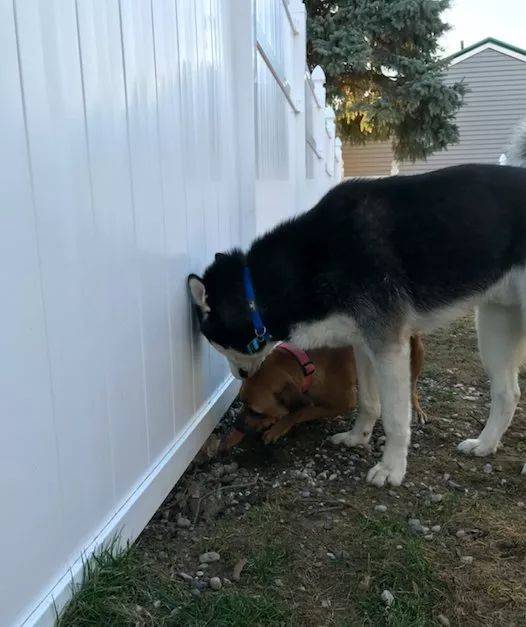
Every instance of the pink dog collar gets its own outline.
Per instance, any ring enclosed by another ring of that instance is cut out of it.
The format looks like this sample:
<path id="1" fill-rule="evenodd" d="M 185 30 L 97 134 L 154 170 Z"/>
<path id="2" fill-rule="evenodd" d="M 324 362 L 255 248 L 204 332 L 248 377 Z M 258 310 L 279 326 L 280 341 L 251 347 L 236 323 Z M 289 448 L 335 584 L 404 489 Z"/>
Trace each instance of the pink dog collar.
<path id="1" fill-rule="evenodd" d="M 315 371 L 315 366 L 308 354 L 301 349 L 288 343 L 281 343 L 276 347 L 294 356 L 301 368 L 304 376 L 304 382 L 302 388 L 302 392 L 305 393 L 310 389 Z"/>

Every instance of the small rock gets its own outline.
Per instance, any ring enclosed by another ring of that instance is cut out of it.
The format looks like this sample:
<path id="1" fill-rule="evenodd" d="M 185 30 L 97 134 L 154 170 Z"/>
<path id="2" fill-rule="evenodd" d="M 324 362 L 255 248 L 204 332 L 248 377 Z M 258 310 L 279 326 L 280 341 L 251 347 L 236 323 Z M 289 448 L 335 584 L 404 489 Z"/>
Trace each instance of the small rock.
<path id="1" fill-rule="evenodd" d="M 311 492 L 308 490 L 304 490 L 301 492 L 301 496 L 304 498 L 309 498 L 311 496 Z"/>
<path id="2" fill-rule="evenodd" d="M 424 539 L 428 541 L 430 541 L 434 539 L 434 535 L 432 534 L 426 534 L 425 536 L 424 534 Z"/>
<path id="3" fill-rule="evenodd" d="M 220 560 L 220 554 L 216 552 L 212 551 L 202 554 L 199 558 L 200 563 L 209 563 L 216 562 Z"/>
<path id="4" fill-rule="evenodd" d="M 387 510 L 387 506 L 382 504 L 381 504 L 374 506 L 375 511 L 381 513 L 385 513 Z"/>
<path id="5" fill-rule="evenodd" d="M 191 582 L 193 581 L 193 577 L 183 572 L 179 572 L 178 575 L 180 578 L 187 582 Z"/>
<path id="6" fill-rule="evenodd" d="M 443 614 L 439 614 L 437 617 L 438 622 L 445 627 L 450 627 L 450 622 L 448 618 L 444 615 Z"/>
<path id="7" fill-rule="evenodd" d="M 432 494 L 430 498 L 431 502 L 434 503 L 438 503 L 444 500 L 442 499 L 444 498 L 442 494 Z"/>
<path id="8" fill-rule="evenodd" d="M 202 577 L 204 575 L 204 571 L 200 570 L 199 569 L 196 573 L 197 578 L 198 577 Z"/>
<path id="9" fill-rule="evenodd" d="M 328 558 L 332 560 L 336 560 L 336 558 L 335 554 L 331 552 L 327 552 L 326 554 Z"/>
<path id="10" fill-rule="evenodd" d="M 191 526 L 191 522 L 189 519 L 182 516 L 179 516 L 177 520 L 177 526 L 180 528 L 187 528 Z"/>
<path id="11" fill-rule="evenodd" d="M 492 464 L 488 463 L 486 463 L 483 467 L 483 472 L 486 474 L 490 474 L 494 471 L 493 470 Z"/>
<path id="12" fill-rule="evenodd" d="M 462 529 L 458 529 L 460 530 L 457 530 L 456 535 L 458 538 L 464 538 L 466 535 L 466 531 Z"/>
<path id="13" fill-rule="evenodd" d="M 328 515 L 324 521 L 323 528 L 326 530 L 331 530 L 333 527 L 333 521 L 332 517 L 329 516 Z"/>
<path id="14" fill-rule="evenodd" d="M 192 587 L 199 590 L 200 591 L 204 591 L 208 586 L 207 582 L 205 581 L 194 580 L 192 583 Z"/>
<path id="15" fill-rule="evenodd" d="M 218 577 L 212 577 L 209 582 L 210 588 L 215 591 L 219 591 L 222 587 L 222 583 L 220 578 Z"/>
<path id="16" fill-rule="evenodd" d="M 408 524 L 412 532 L 416 534 L 424 534 L 428 532 L 429 528 L 422 525 L 419 519 L 409 519 Z"/>
<path id="17" fill-rule="evenodd" d="M 431 527 L 431 531 L 435 533 L 437 533 L 441 531 L 441 526 L 439 525 L 435 525 Z"/>
<path id="18" fill-rule="evenodd" d="M 322 608 L 329 608 L 331 605 L 331 601 L 328 599 L 324 599 L 326 600 L 322 600 L 321 604 Z"/>
<path id="19" fill-rule="evenodd" d="M 474 560 L 473 556 L 462 556 L 460 560 L 463 564 L 468 564 L 466 565 L 472 564 Z"/>
<path id="20" fill-rule="evenodd" d="M 524 508 L 526 504 L 522 501 L 518 501 L 517 503 L 517 507 L 522 508 Z"/>
<path id="21" fill-rule="evenodd" d="M 382 600 L 387 607 L 390 607 L 393 603 L 395 599 L 394 595 L 388 590 L 387 589 L 382 592 L 381 597 Z"/>
<path id="22" fill-rule="evenodd" d="M 338 475 L 335 473 L 334 473 L 329 476 L 329 481 L 334 481 L 337 477 Z"/>
<path id="23" fill-rule="evenodd" d="M 155 600 L 153 603 L 153 607 L 157 609 L 161 607 L 161 601 L 159 600 Z"/>

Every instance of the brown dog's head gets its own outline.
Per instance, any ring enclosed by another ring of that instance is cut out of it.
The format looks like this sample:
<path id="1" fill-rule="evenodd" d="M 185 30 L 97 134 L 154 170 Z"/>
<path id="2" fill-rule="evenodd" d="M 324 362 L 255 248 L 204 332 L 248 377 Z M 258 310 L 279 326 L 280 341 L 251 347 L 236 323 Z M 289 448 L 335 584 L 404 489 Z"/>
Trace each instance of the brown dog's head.
<path id="1" fill-rule="evenodd" d="M 227 451 L 237 445 L 244 437 L 247 432 L 255 432 L 263 430 L 279 419 L 309 404 L 309 399 L 302 393 L 301 388 L 302 381 L 293 375 L 297 373 L 297 367 L 287 354 L 275 349 L 266 359 L 261 367 L 254 375 L 243 382 L 240 392 L 240 399 L 244 405 L 244 410 L 237 419 L 233 429 L 226 434 L 222 441 L 222 450 Z M 258 423 L 262 421 L 262 429 Z"/>

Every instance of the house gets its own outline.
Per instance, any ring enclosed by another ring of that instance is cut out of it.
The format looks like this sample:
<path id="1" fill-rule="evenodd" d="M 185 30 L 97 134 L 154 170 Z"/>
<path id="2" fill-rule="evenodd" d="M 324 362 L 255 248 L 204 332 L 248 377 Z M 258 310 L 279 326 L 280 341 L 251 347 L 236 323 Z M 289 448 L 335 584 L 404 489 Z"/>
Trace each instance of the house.
<path id="1" fill-rule="evenodd" d="M 431 155 L 425 160 L 397 163 L 393 161 L 391 148 L 389 142 L 378 142 L 363 146 L 344 145 L 345 176 L 386 176 L 392 173 L 409 174 L 420 173 L 443 167 L 465 163 L 496 163 L 507 145 L 513 128 L 526 114 L 526 51 L 493 38 L 487 38 L 452 55 L 446 75 L 446 82 L 464 81 L 468 89 L 463 104 L 456 117 L 460 133 L 460 141 L 444 150 Z"/>

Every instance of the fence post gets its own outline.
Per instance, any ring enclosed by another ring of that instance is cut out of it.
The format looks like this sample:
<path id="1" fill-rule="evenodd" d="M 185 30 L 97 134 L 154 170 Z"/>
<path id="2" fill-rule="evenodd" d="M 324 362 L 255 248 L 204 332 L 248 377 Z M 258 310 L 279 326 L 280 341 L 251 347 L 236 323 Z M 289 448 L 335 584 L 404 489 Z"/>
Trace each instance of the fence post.
<path id="1" fill-rule="evenodd" d="M 330 106 L 326 106 L 325 111 L 325 117 L 324 124 L 326 135 L 326 145 L 327 147 L 325 153 L 325 167 L 326 173 L 332 180 L 335 175 L 334 169 L 335 149 L 335 114 L 333 108 Z"/>
<path id="2" fill-rule="evenodd" d="M 326 92 L 325 87 L 326 77 L 324 72 L 321 66 L 317 65 L 313 70 L 311 74 L 311 79 L 313 83 L 316 96 L 321 108 L 324 109 L 326 101 Z"/>
<path id="3" fill-rule="evenodd" d="M 339 183 L 343 178 L 344 171 L 344 167 L 342 151 L 342 142 L 340 138 L 336 136 L 335 143 L 335 171 L 334 175 L 336 183 Z"/>
<path id="4" fill-rule="evenodd" d="M 324 164 L 326 151 L 325 132 L 324 128 L 325 118 L 326 88 L 325 88 L 326 76 L 321 66 L 317 65 L 313 70 L 311 74 L 311 80 L 314 87 L 314 91 L 319 107 L 315 109 L 313 116 L 313 136 L 317 145 L 320 158 L 315 159 L 314 168 L 314 177 L 317 182 L 317 185 L 321 185 L 321 181 L 325 179 Z M 323 195 L 325 190 L 321 190 Z"/>
<path id="5" fill-rule="evenodd" d="M 234 89 L 237 126 L 236 140 L 238 194 L 241 212 L 240 237 L 242 245 L 246 247 L 250 244 L 256 233 L 255 183 L 256 177 L 255 81 L 256 61 L 255 4 L 248 0 L 230 0 L 226 5 L 230 8 L 232 29 L 231 38 L 233 65 L 233 85 Z"/>
<path id="6" fill-rule="evenodd" d="M 289 0 L 289 8 L 294 26 L 291 83 L 293 98 L 299 113 L 295 114 L 293 122 L 294 134 L 294 146 L 295 208 L 296 214 L 310 208 L 305 206 L 306 202 L 305 190 L 306 172 L 306 163 L 305 154 L 306 150 L 305 115 L 305 70 L 306 48 L 306 9 L 302 0 Z"/>

